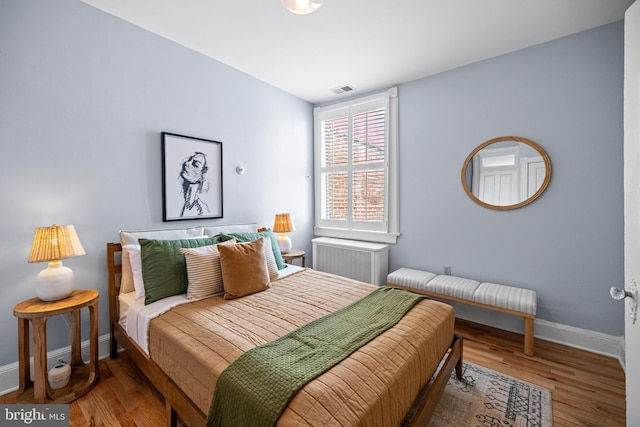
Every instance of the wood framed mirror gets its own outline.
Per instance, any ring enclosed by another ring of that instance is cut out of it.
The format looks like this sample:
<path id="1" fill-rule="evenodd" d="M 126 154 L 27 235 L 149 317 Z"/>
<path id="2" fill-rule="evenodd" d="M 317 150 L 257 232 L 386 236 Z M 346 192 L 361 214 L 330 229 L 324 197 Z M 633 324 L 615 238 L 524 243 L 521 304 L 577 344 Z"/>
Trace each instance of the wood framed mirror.
<path id="1" fill-rule="evenodd" d="M 550 158 L 541 146 L 529 139 L 513 136 L 503 136 L 486 141 L 474 149 L 467 157 L 463 165 L 461 173 L 462 184 L 465 191 L 470 198 L 480 205 L 490 209 L 501 210 L 509 210 L 519 208 L 531 203 L 541 195 L 549 184 L 551 177 L 551 165 Z"/>

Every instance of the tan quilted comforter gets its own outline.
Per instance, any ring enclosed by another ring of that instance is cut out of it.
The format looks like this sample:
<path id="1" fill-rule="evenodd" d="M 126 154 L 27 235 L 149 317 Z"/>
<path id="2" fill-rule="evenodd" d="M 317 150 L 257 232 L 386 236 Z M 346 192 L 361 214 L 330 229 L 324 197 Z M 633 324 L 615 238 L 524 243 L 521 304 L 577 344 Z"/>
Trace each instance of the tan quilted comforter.
<path id="1" fill-rule="evenodd" d="M 178 306 L 151 321 L 149 331 L 149 351 L 151 357 L 204 413 L 208 413 L 218 375 L 241 354 L 253 347 L 271 341 L 312 320 L 347 305 L 372 291 L 375 287 L 345 278 L 311 270 L 305 270 L 274 282 L 271 289 L 235 300 L 224 300 L 218 296 Z M 426 299 L 418 304 L 395 326 L 307 385 L 296 395 L 280 418 L 278 426 L 304 425 L 325 426 L 396 426 L 400 424 L 419 391 L 432 375 L 453 339 L 454 311 L 449 305 Z"/>

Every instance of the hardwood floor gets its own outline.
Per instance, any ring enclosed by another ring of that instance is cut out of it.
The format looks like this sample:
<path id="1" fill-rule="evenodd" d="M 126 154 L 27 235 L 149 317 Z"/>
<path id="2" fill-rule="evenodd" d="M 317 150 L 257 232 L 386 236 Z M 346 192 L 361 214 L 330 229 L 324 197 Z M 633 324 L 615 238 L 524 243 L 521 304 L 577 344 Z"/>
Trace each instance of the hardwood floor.
<path id="1" fill-rule="evenodd" d="M 538 339 L 535 340 L 535 357 L 524 356 L 521 335 L 459 320 L 456 324 L 456 330 L 464 336 L 463 359 L 502 373 L 548 388 L 552 391 L 554 426 L 586 426 L 591 427 L 612 426 L 625 426 L 625 418 L 626 407 L 624 371 L 616 359 Z"/>
<path id="2" fill-rule="evenodd" d="M 523 354 L 522 339 L 520 335 L 460 320 L 456 324 L 456 330 L 464 336 L 464 360 L 552 389 L 553 402 L 553 419 L 555 427 L 568 426 L 625 426 L 625 384 L 624 373 L 618 360 L 546 341 L 535 339 L 535 357 L 528 357 Z M 163 400 L 124 354 L 115 360 L 105 359 L 100 361 L 99 366 L 101 378 L 97 386 L 86 395 L 70 404 L 71 426 L 146 426 L 164 426 L 165 420 Z M 15 403 L 15 392 L 0 397 L 0 403 Z"/>

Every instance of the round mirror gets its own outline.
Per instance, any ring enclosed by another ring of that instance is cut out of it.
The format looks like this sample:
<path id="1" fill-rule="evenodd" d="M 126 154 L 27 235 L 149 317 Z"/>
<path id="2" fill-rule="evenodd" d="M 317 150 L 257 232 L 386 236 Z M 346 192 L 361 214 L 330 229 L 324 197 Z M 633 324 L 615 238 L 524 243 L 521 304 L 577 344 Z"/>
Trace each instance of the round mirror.
<path id="1" fill-rule="evenodd" d="M 492 139 L 481 144 L 469 154 L 462 167 L 461 177 L 464 190 L 472 200 L 484 207 L 499 210 L 509 210 L 524 206 L 532 202 L 541 195 L 548 185 L 551 178 L 551 164 L 548 155 L 538 144 L 525 138 L 510 136 L 505 136 Z"/>

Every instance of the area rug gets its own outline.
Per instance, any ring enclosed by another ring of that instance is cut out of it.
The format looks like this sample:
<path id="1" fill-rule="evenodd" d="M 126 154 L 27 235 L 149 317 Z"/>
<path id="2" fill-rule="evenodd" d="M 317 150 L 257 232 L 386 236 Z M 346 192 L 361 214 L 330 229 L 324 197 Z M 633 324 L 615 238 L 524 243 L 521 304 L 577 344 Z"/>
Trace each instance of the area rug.
<path id="1" fill-rule="evenodd" d="M 552 426 L 552 406 L 551 391 L 547 389 L 464 361 L 463 368 L 463 380 L 458 380 L 454 371 L 445 389 L 444 395 L 438 405 L 430 423 L 429 427 L 469 426 L 478 427 L 547 427 Z"/>

